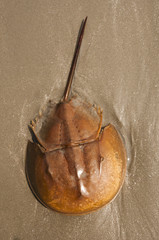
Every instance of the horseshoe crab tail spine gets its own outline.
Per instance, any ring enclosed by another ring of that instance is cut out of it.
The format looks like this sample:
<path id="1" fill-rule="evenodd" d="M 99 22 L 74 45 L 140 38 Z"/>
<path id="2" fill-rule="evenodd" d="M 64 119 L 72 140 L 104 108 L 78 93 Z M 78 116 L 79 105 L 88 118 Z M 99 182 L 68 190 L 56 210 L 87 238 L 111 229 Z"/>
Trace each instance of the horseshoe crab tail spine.
<path id="1" fill-rule="evenodd" d="M 80 48 L 82 41 L 84 33 L 86 23 L 87 19 L 87 17 L 82 21 L 78 36 L 76 45 L 73 58 L 72 61 L 71 66 L 68 77 L 67 82 L 64 93 L 63 97 L 63 101 L 67 101 L 68 100 L 71 88 L 72 82 L 74 75 L 77 61 L 79 54 Z"/>

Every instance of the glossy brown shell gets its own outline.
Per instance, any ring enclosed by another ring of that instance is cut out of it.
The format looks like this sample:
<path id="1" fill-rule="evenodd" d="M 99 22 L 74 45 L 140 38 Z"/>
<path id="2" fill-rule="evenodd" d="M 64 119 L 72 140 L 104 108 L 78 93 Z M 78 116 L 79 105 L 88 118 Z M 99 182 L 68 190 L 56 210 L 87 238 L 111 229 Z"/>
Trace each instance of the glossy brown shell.
<path id="1" fill-rule="evenodd" d="M 102 111 L 74 97 L 69 101 L 60 103 L 56 105 L 52 105 L 47 109 L 42 117 L 37 119 L 36 123 L 33 121 L 31 127 L 38 143 L 31 143 L 30 141 L 28 145 L 27 156 L 28 161 L 26 165 L 26 171 L 29 184 L 36 197 L 46 206 L 52 209 L 63 213 L 74 214 L 81 214 L 89 212 L 101 207 L 112 200 L 116 195 L 121 187 L 124 179 L 126 167 L 126 152 L 121 138 L 114 126 L 110 124 L 101 129 L 102 119 Z"/>

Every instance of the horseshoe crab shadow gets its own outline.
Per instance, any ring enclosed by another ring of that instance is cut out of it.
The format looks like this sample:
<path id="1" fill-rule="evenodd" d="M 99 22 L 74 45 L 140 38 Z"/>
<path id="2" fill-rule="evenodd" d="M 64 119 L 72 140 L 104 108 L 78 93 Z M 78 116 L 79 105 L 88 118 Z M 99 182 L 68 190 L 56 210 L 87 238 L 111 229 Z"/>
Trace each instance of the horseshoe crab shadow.
<path id="1" fill-rule="evenodd" d="M 42 201 L 41 202 L 40 197 L 37 189 L 35 175 L 35 170 L 37 154 L 41 154 L 41 152 L 37 145 L 34 143 L 30 141 L 28 141 L 26 150 L 25 165 L 25 173 L 28 185 L 33 194 L 38 201 L 39 202 L 45 207 L 46 207 Z"/>

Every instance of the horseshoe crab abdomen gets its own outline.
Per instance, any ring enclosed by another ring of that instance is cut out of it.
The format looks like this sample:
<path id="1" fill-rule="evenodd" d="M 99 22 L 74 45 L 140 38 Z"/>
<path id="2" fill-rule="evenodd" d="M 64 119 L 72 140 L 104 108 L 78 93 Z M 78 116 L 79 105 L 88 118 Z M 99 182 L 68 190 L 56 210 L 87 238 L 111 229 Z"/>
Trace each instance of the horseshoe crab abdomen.
<path id="1" fill-rule="evenodd" d="M 102 118 L 102 114 L 100 108 L 97 109 L 89 104 L 84 102 L 79 98 L 73 98 L 67 102 L 62 102 L 58 104 L 54 107 L 54 106 L 44 112 L 43 117 L 37 119 L 36 124 L 30 125 L 34 133 L 43 147 L 48 151 L 50 151 L 68 146 L 74 146 L 86 142 L 94 141 L 98 136 L 101 129 Z"/>

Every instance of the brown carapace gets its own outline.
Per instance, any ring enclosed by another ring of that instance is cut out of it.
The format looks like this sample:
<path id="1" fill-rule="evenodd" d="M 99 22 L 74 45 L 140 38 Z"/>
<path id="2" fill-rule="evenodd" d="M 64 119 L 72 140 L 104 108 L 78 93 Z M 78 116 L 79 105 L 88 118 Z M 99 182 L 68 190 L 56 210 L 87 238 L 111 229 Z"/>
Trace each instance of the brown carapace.
<path id="1" fill-rule="evenodd" d="M 29 185 L 34 194 L 43 205 L 53 210 L 69 214 L 84 214 L 95 210 L 103 206 L 112 200 L 118 193 L 123 183 L 126 169 L 126 153 L 124 145 L 120 136 L 114 126 L 110 124 L 102 128 L 102 112 L 100 108 L 97 108 L 79 98 L 74 96 L 70 97 L 70 91 L 79 52 L 87 18 L 82 22 L 73 59 L 64 94 L 62 100 L 56 105 L 50 102 L 44 114 L 31 122 L 30 127 L 34 141 L 28 143 L 26 163 L 26 174 Z"/>

